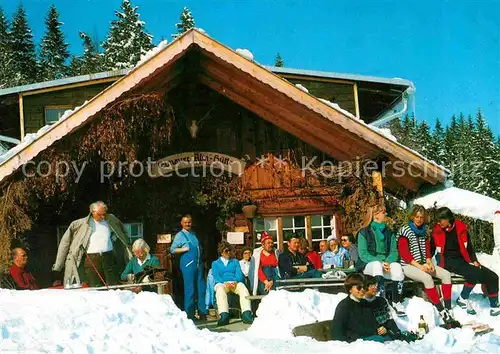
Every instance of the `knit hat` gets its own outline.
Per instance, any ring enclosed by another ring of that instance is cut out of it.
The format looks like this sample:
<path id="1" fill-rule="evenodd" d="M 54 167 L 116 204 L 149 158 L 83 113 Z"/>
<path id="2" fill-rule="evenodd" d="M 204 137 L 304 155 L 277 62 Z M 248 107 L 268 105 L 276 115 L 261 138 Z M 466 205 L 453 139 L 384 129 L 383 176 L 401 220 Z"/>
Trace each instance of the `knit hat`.
<path id="1" fill-rule="evenodd" d="M 266 240 L 271 239 L 272 241 L 272 236 L 267 233 L 268 232 L 263 232 L 261 236 L 261 237 L 260 241 L 262 245 Z"/>

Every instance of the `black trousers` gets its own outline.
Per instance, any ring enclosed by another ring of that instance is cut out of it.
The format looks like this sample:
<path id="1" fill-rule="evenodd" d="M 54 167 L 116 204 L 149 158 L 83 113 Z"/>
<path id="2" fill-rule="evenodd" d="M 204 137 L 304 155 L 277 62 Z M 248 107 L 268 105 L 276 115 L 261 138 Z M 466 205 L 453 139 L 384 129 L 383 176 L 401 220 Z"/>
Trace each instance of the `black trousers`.
<path id="1" fill-rule="evenodd" d="M 463 276 L 466 282 L 472 284 L 483 284 L 487 287 L 488 294 L 497 294 L 499 289 L 499 278 L 497 274 L 484 266 L 481 266 L 481 268 L 471 265 L 464 260 L 460 258 L 450 258 L 445 260 L 444 268 L 449 271 Z"/>
<path id="2" fill-rule="evenodd" d="M 106 283 L 108 285 L 117 285 L 118 283 L 117 265 L 115 257 L 112 251 L 111 251 L 100 254 L 98 253 L 92 254 L 88 254 L 89 257 L 85 257 L 84 268 L 86 279 L 90 287 L 104 286 L 97 272 L 99 273 Z"/>

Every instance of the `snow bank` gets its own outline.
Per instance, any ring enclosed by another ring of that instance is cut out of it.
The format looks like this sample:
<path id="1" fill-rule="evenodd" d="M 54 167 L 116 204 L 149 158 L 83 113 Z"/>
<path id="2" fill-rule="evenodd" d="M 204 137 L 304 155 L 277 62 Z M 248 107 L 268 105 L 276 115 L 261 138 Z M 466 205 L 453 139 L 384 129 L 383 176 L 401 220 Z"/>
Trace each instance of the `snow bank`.
<path id="1" fill-rule="evenodd" d="M 495 211 L 500 210 L 500 202 L 494 199 L 480 194 L 454 187 L 452 187 L 415 199 L 413 203 L 422 205 L 427 208 L 431 208 L 435 205 L 439 207 L 445 206 L 451 209 L 455 213 L 490 222 L 493 222 Z"/>
<path id="2" fill-rule="evenodd" d="M 254 61 L 254 57 L 252 53 L 249 50 L 245 49 L 239 49 L 239 48 L 235 50 L 235 52 L 242 56 L 251 61 Z"/>
<path id="3" fill-rule="evenodd" d="M 437 314 L 431 305 L 416 297 L 406 300 L 404 304 L 408 315 L 407 319 L 396 319 L 400 328 L 415 329 L 420 315 L 424 315 L 431 330 L 424 340 L 410 344 L 398 341 L 385 344 L 359 341 L 350 344 L 333 341 L 319 342 L 306 337 L 292 338 L 292 328 L 299 325 L 333 318 L 336 306 L 347 295 L 343 294 L 331 295 L 309 290 L 299 293 L 272 291 L 261 303 L 254 323 L 246 332 L 232 333 L 214 333 L 207 330 L 198 330 L 175 305 L 170 297 L 149 293 L 136 294 L 126 291 L 115 291 L 101 292 L 81 290 L 54 290 L 24 291 L 0 290 L 0 352 L 25 352 L 34 353 L 45 352 L 84 353 L 118 352 L 123 353 L 274 353 L 350 353 L 365 352 L 388 353 L 428 353 L 497 352 L 500 345 L 500 318 L 489 317 L 488 300 L 481 297 L 479 285 L 470 296 L 479 316 L 469 316 L 460 308 L 453 309 L 456 318 L 465 323 L 473 319 L 486 323 L 495 328 L 495 332 L 475 339 L 470 329 L 457 329 L 448 331 L 436 326 Z M 494 256 L 478 254 L 479 262 L 500 272 L 500 260 Z M 454 300 L 458 295 L 461 286 L 454 286 Z"/>

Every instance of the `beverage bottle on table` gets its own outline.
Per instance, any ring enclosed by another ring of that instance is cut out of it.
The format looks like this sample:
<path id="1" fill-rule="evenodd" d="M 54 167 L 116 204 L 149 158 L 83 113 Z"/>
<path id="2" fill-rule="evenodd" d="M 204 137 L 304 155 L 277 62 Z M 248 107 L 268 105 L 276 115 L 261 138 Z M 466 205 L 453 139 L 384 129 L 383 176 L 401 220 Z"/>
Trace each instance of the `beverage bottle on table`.
<path id="1" fill-rule="evenodd" d="M 423 315 L 421 315 L 420 318 L 418 325 L 418 332 L 419 338 L 423 338 L 428 331 L 428 327 L 424 319 Z"/>

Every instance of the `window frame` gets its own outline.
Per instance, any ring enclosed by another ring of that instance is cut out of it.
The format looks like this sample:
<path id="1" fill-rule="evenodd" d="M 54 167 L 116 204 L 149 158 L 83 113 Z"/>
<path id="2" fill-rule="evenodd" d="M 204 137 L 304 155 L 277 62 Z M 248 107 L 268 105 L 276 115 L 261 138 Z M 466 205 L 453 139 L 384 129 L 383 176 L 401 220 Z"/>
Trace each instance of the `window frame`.
<path id="1" fill-rule="evenodd" d="M 335 218 L 328 214 L 315 214 L 310 216 L 311 218 L 311 238 L 312 242 L 319 242 L 323 240 L 325 240 L 332 234 L 332 219 L 334 220 Z M 322 231 L 322 237 L 324 238 L 318 239 L 313 238 L 312 230 L 314 230 L 315 229 L 321 229 Z M 314 226 L 312 222 L 312 218 L 315 216 L 320 216 L 321 218 L 321 225 Z M 329 224 L 324 225 L 324 218 L 325 216 L 330 218 Z M 325 232 L 327 228 L 329 230 L 329 234 L 327 235 L 326 236 Z M 334 221 L 333 221 L 334 224 L 336 222 Z"/>
<path id="2" fill-rule="evenodd" d="M 58 120 L 52 122 L 48 122 L 47 119 L 47 112 L 50 110 L 64 110 L 62 113 L 63 115 L 66 110 L 70 110 L 74 108 L 72 105 L 46 105 L 48 106 L 44 106 L 44 119 L 45 125 L 50 125 L 54 124 L 59 121 L 62 116 L 58 118 Z"/>

